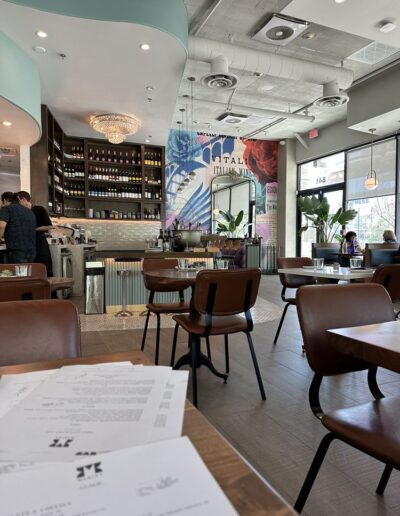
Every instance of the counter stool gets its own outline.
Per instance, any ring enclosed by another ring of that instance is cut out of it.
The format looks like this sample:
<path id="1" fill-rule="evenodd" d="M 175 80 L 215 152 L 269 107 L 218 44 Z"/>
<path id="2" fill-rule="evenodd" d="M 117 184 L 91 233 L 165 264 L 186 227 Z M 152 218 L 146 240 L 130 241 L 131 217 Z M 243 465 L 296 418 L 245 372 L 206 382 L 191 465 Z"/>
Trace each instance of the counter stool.
<path id="1" fill-rule="evenodd" d="M 125 269 L 120 269 L 122 270 L 117 270 L 117 275 L 121 277 L 122 297 L 122 303 L 121 310 L 114 315 L 117 317 L 128 317 L 133 315 L 132 312 L 128 311 L 127 308 L 127 278 L 131 275 L 132 271 L 133 270 Z"/>

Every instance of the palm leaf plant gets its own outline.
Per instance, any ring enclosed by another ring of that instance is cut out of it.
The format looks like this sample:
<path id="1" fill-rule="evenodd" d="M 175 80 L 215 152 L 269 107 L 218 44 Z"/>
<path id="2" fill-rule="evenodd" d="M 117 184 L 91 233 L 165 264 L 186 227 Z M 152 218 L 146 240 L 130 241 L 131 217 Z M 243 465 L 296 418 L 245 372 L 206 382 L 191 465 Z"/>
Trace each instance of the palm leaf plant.
<path id="1" fill-rule="evenodd" d="M 225 233 L 229 237 L 235 238 L 244 236 L 245 229 L 252 224 L 248 223 L 243 223 L 244 211 L 240 210 L 236 216 L 229 211 L 225 211 L 219 210 L 219 214 L 223 216 L 223 221 L 219 221 L 216 230 L 217 234 Z"/>
<path id="2" fill-rule="evenodd" d="M 341 227 L 346 225 L 357 216 L 357 211 L 352 209 L 345 210 L 341 207 L 333 214 L 330 213 L 330 206 L 326 198 L 319 199 L 317 196 L 312 196 L 308 197 L 298 197 L 298 207 L 300 211 L 304 216 L 306 220 L 306 224 L 300 228 L 299 233 L 306 231 L 310 228 L 315 228 L 317 231 L 317 239 L 318 243 L 326 243 L 341 239 L 340 233 Z"/>

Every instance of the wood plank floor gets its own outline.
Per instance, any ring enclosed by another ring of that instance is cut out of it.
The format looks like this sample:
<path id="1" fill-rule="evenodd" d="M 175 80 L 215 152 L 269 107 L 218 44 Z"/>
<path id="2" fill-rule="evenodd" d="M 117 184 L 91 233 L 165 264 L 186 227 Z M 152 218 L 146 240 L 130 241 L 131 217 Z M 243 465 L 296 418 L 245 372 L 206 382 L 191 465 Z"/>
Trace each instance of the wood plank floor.
<path id="1" fill-rule="evenodd" d="M 312 376 L 306 359 L 302 352 L 302 341 L 295 308 L 290 307 L 277 346 L 272 345 L 278 320 L 255 325 L 253 337 L 267 396 L 266 402 L 261 401 L 257 383 L 246 340 L 243 335 L 231 336 L 230 341 L 230 376 L 226 385 L 203 367 L 198 372 L 199 409 L 242 454 L 277 490 L 289 503 L 294 503 L 320 440 L 326 432 L 319 421 L 311 413 L 308 403 L 308 389 Z M 394 515 L 400 513 L 400 474 L 394 471 L 383 498 L 376 496 L 374 492 L 384 467 L 380 463 L 339 442 L 333 442 L 302 514 L 315 516 L 358 515 Z M 371 400 L 364 372 L 324 380 L 321 396 L 323 407 L 330 408 L 349 406 Z M 82 334 L 84 355 L 140 348 L 142 332 L 138 330 L 87 332 Z M 279 279 L 275 276 L 263 276 L 260 291 L 261 297 L 281 306 Z M 400 380 L 398 375 L 387 371 L 379 371 L 379 382 L 386 395 L 400 394 Z M 173 329 L 162 329 L 161 364 L 169 365 Z M 219 370 L 224 371 L 223 339 L 216 338 L 212 340 L 212 359 Z M 154 357 L 155 330 L 149 330 L 145 351 L 150 358 Z M 177 356 L 187 351 L 186 336 L 181 332 L 178 342 Z M 191 387 L 187 395 L 191 397 Z"/>

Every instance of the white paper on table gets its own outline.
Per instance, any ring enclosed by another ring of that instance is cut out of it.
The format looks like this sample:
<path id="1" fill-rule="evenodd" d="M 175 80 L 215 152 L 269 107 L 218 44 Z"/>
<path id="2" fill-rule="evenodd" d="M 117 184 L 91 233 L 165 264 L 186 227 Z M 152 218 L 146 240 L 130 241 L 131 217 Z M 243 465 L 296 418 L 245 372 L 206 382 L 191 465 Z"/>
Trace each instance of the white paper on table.
<path id="1" fill-rule="evenodd" d="M 78 455 L 92 455 L 143 444 L 164 438 L 177 437 L 181 435 L 184 404 L 181 387 L 177 396 L 177 403 L 171 405 L 178 418 L 179 427 L 171 423 L 165 427 L 155 425 L 167 386 L 171 377 L 173 382 L 180 377 L 168 367 L 156 367 L 148 366 L 136 368 L 131 366 L 122 367 L 95 367 L 79 365 L 58 370 L 33 391 L 31 395 L 20 403 L 0 420 L 0 462 L 46 462 L 75 460 Z"/>
<path id="2" fill-rule="evenodd" d="M 60 463 L 23 472 L 3 476 L 0 485 L 1 515 L 6 516 L 31 516 L 44 513 L 48 516 L 96 515 L 109 516 L 162 516 L 181 514 L 192 516 L 208 515 L 228 516 L 238 514 L 204 464 L 187 437 L 180 438 L 114 452 L 70 463 Z"/>

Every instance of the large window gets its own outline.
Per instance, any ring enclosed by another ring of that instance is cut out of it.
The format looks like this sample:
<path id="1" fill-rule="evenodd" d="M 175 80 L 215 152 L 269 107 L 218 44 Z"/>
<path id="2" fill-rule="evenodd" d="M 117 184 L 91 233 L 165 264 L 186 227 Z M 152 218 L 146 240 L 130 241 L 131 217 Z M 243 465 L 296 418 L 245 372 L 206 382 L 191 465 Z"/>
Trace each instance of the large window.
<path id="1" fill-rule="evenodd" d="M 378 186 L 375 190 L 367 190 L 364 185 L 365 179 L 371 168 L 371 146 L 355 149 L 347 152 L 347 171 L 346 186 L 347 208 L 355 209 L 358 213 L 358 217 L 349 223 L 346 229 L 356 231 L 360 243 L 373 242 L 381 242 L 383 231 L 387 229 L 395 230 L 395 208 L 396 198 L 395 194 L 396 184 L 396 140 L 393 138 L 374 144 L 373 153 L 373 168 L 377 174 Z"/>

